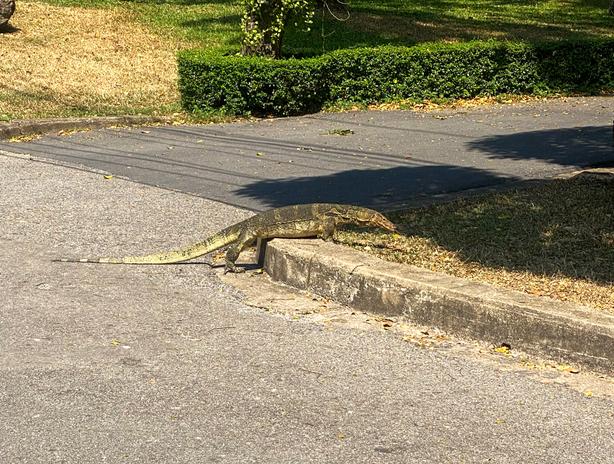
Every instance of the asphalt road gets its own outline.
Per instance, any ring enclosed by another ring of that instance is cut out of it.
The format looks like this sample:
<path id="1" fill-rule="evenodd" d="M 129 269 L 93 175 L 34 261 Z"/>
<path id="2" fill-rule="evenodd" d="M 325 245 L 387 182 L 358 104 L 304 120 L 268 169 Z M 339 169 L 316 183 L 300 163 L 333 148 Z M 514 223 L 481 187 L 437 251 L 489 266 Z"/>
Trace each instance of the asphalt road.
<path id="1" fill-rule="evenodd" d="M 165 266 L 115 266 L 51 263 L 52 257 L 142 253 L 189 243 L 250 213 L 209 200 L 57 166 L 0 156 L 0 463 L 420 463 L 608 463 L 614 455 L 614 400 L 561 384 L 559 371 L 504 370 L 474 357 L 418 347 L 389 332 L 355 330 L 338 323 L 314 323 L 292 316 L 293 300 L 279 301 L 290 313 L 286 318 L 246 306 L 239 292 L 219 279 L 220 271 L 201 264 Z M 260 291 L 258 276 L 252 285 Z"/>
<path id="2" fill-rule="evenodd" d="M 325 201 L 360 204 L 386 210 L 408 204 L 422 203 L 438 196 L 470 189 L 497 186 L 513 181 L 549 177 L 576 167 L 614 161 L 613 127 L 614 97 L 593 97 L 484 107 L 431 113 L 418 113 L 406 111 L 317 114 L 302 117 L 231 124 L 103 130 L 64 136 L 49 136 L 27 143 L 0 143 L 0 149 L 23 153 L 104 170 L 147 184 L 170 188 L 256 211 L 289 204 Z"/>

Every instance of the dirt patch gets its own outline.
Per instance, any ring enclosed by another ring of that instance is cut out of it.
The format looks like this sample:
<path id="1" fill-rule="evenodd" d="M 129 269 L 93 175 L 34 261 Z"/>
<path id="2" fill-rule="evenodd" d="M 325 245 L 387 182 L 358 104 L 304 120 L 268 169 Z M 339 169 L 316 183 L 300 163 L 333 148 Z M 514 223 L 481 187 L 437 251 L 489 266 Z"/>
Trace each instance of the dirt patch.
<path id="1" fill-rule="evenodd" d="M 15 31 L 0 35 L 0 120 L 55 116 L 106 115 L 138 112 L 152 114 L 177 104 L 178 98 L 176 60 L 175 53 L 182 45 L 179 41 L 160 37 L 141 25 L 123 8 L 92 9 L 76 7 L 58 7 L 36 2 L 21 1 L 12 21 Z"/>

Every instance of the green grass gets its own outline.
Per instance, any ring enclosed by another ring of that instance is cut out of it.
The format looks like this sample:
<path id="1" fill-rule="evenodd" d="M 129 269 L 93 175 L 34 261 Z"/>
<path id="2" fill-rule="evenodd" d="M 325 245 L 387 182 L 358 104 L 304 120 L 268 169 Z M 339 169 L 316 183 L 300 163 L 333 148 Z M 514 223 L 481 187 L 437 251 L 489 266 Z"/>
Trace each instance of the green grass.
<path id="1" fill-rule="evenodd" d="M 335 0 L 328 0 L 336 17 L 349 18 L 345 21 L 336 21 L 328 10 L 317 13 L 310 32 L 290 28 L 285 40 L 286 50 L 306 50 L 313 52 L 360 46 L 373 46 L 385 44 L 408 45 L 428 41 L 460 41 L 491 38 L 534 41 L 604 37 L 614 37 L 614 17 L 607 15 L 608 0 L 402 0 L 385 0 L 377 2 L 366 0 L 351 0 L 349 13 Z M 220 0 L 208 2 L 196 0 L 143 0 L 139 1 L 123 0 L 44 0 L 55 5 L 96 7 L 122 7 L 137 13 L 141 21 L 164 34 L 171 34 L 178 38 L 199 42 L 205 49 L 220 46 L 239 46 L 241 3 L 236 0 Z"/>
<path id="2" fill-rule="evenodd" d="M 375 2 L 364 0 L 352 0 L 349 14 L 342 10 L 334 10 L 337 16 L 350 18 L 344 22 L 335 21 L 329 14 L 320 15 L 308 39 L 309 43 L 318 43 L 323 50 L 327 50 L 357 46 L 369 46 L 385 44 L 406 45 L 429 41 L 461 41 L 489 38 L 536 41 L 567 39 L 577 39 L 614 36 L 614 18 L 607 15 L 608 0 L 507 0 L 390 0 Z M 288 42 L 291 46 L 298 46 L 306 40 L 293 35 Z"/>

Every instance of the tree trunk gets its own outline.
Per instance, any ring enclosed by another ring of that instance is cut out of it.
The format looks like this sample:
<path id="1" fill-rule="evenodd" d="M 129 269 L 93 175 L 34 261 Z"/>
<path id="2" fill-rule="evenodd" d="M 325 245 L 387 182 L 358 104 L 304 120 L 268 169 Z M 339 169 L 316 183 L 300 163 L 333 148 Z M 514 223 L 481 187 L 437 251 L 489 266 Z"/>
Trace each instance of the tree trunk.
<path id="1" fill-rule="evenodd" d="M 249 38 L 250 32 L 256 29 L 267 31 L 264 35 L 261 40 L 256 43 L 243 40 L 241 52 L 243 56 L 262 56 L 274 58 L 279 58 L 281 55 L 281 45 L 282 39 L 281 34 L 277 39 L 273 38 L 272 34 L 270 30 L 272 21 L 272 12 L 265 11 L 260 15 L 260 21 L 257 21 L 256 12 L 250 12 L 244 25 L 245 29 L 244 33 Z"/>
<path id="2" fill-rule="evenodd" d="M 0 27 L 5 25 L 9 20 L 13 14 L 15 10 L 15 0 L 0 0 Z"/>

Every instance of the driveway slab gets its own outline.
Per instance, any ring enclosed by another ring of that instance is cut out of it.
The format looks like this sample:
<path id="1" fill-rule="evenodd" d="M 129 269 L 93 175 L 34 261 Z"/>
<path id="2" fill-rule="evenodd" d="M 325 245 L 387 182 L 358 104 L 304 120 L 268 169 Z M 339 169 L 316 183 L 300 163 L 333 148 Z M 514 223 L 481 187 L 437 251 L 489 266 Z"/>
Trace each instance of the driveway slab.
<path id="1" fill-rule="evenodd" d="M 326 202 L 354 203 L 381 209 L 390 209 L 431 201 L 439 196 L 471 189 L 497 187 L 511 182 L 549 177 L 574 168 L 614 161 L 612 122 L 614 118 L 614 96 L 563 99 L 426 113 L 408 111 L 332 113 L 322 113 L 300 117 L 216 125 L 110 129 L 60 136 L 51 135 L 26 143 L 0 143 L 2 149 L 104 170 L 142 183 L 174 189 L 256 211 L 295 203 Z"/>

